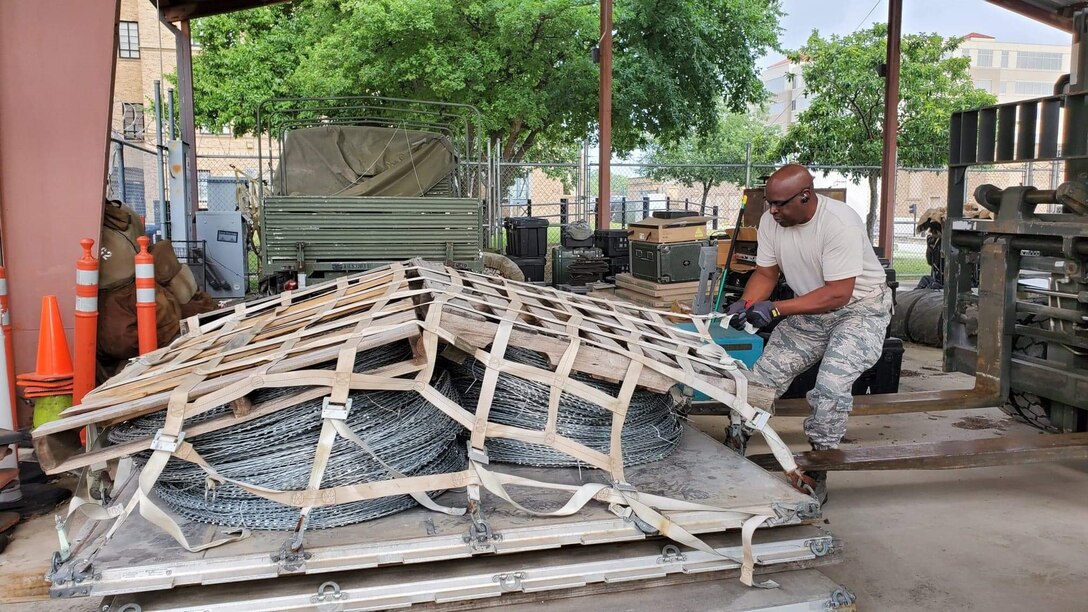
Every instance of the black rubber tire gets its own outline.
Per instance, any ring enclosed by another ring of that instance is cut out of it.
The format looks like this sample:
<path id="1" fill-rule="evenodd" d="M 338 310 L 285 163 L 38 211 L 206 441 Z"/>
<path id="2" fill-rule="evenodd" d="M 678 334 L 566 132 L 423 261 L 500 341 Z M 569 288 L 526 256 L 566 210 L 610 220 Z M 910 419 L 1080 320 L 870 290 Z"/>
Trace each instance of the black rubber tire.
<path id="1" fill-rule="evenodd" d="M 1009 397 L 1001 408 L 1003 412 L 1020 419 L 1032 426 L 1047 432 L 1056 432 L 1057 428 L 1053 426 L 1049 418 L 1049 400 L 1031 393 L 1010 389 Z M 1046 358 L 1047 347 L 1045 343 L 1026 336 L 1014 336 L 1013 354 L 1041 358 Z M 1018 320 L 1019 324 L 1041 326 L 1041 322 L 1035 320 L 1033 315 L 1021 315 Z"/>

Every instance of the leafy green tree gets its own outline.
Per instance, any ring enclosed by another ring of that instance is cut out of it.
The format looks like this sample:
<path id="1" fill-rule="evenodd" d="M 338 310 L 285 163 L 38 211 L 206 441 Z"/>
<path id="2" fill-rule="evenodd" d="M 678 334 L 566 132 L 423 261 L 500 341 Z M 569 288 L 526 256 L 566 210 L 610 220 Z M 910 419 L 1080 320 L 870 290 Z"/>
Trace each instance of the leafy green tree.
<path id="1" fill-rule="evenodd" d="M 214 128 L 229 124 L 239 134 L 253 131 L 256 104 L 269 97 L 373 95 L 470 104 L 481 109 L 485 134 L 501 140 L 501 156 L 508 160 L 574 157 L 577 144 L 596 130 L 598 70 L 590 55 L 599 37 L 598 2 L 581 0 L 298 0 L 292 3 L 202 19 L 194 22 L 194 37 L 203 47 L 193 66 L 197 123 Z M 716 103 L 720 100 L 739 111 L 763 96 L 755 60 L 777 46 L 779 0 L 618 0 L 615 7 L 613 144 L 620 153 L 642 146 L 650 134 L 665 141 L 714 125 Z"/>
<path id="2" fill-rule="evenodd" d="M 765 118 L 752 114 L 726 113 L 721 118 L 715 129 L 709 133 L 687 137 L 674 143 L 654 144 L 649 147 L 647 160 L 649 168 L 648 175 L 657 180 L 675 180 L 689 187 L 697 185 L 702 189 L 701 206 L 705 207 L 708 195 L 712 188 L 723 183 L 731 183 L 743 187 L 745 180 L 746 145 L 751 144 L 752 164 L 766 164 L 775 162 L 781 135 L 777 127 L 766 123 Z"/>
<path id="3" fill-rule="evenodd" d="M 870 28 L 845 36 L 822 37 L 814 31 L 804 46 L 787 57 L 802 66 L 805 95 L 810 98 L 810 104 L 787 131 L 780 148 L 783 155 L 803 163 L 855 167 L 845 172 L 853 180 L 868 180 L 871 201 L 866 225 L 872 234 L 879 203 L 878 185 L 882 155 L 882 133 L 884 122 L 884 79 L 877 74 L 877 66 L 886 59 L 887 24 L 876 24 Z M 902 37 L 900 96 L 898 126 L 898 162 L 901 166 L 932 167 L 947 164 L 949 119 L 952 112 L 996 103 L 995 96 L 975 88 L 969 72 L 969 59 L 956 53 L 963 38 L 944 38 L 935 34 L 907 34 Z"/>

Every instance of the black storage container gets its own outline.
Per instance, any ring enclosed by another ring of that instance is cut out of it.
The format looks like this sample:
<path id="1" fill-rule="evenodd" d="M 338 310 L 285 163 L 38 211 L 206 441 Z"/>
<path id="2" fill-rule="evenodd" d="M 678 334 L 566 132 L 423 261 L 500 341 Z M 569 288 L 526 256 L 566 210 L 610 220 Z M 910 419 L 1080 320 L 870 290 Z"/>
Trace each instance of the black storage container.
<path id="1" fill-rule="evenodd" d="M 609 258 L 610 266 L 610 274 L 613 275 L 630 272 L 630 254 L 622 256 Z"/>
<path id="2" fill-rule="evenodd" d="M 506 253 L 509 258 L 542 258 L 546 256 L 548 223 L 547 219 L 532 217 L 524 217 L 520 218 L 505 218 L 504 223 L 506 238 Z"/>
<path id="3" fill-rule="evenodd" d="M 699 216 L 698 211 L 684 210 L 656 210 L 651 213 L 651 216 L 655 218 L 668 219 L 673 219 L 697 216 Z"/>
<path id="4" fill-rule="evenodd" d="M 525 276 L 525 282 L 543 282 L 544 278 L 546 257 L 520 257 L 508 256 L 519 268 Z"/>
<path id="5" fill-rule="evenodd" d="M 564 231 L 561 236 L 561 245 L 565 248 L 590 248 L 594 247 L 594 236 L 589 236 L 588 238 L 581 240 L 577 240 L 571 237 L 568 233 Z"/>
<path id="6" fill-rule="evenodd" d="M 628 229 L 602 229 L 594 231 L 594 246 L 602 250 L 604 257 L 612 258 L 629 255 Z"/>
<path id="7" fill-rule="evenodd" d="M 904 351 L 903 340 L 894 337 L 885 339 L 882 355 L 877 363 L 870 369 L 862 373 L 854 384 L 852 390 L 853 395 L 898 393 Z M 815 385 L 820 364 L 819 362 L 808 370 L 794 379 L 787 391 L 783 394 L 782 398 L 803 398 Z"/>

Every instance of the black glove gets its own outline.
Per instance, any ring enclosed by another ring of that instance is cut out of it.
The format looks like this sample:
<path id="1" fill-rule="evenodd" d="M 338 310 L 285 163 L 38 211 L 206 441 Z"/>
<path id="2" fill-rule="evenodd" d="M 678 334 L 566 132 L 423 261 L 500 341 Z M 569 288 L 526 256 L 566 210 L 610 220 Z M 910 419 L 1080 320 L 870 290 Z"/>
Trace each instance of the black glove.
<path id="1" fill-rule="evenodd" d="M 742 330 L 747 319 L 746 306 L 746 301 L 739 299 L 732 303 L 726 311 L 726 315 L 731 317 L 729 320 L 729 326 L 737 330 Z"/>
<path id="2" fill-rule="evenodd" d="M 749 305 L 746 311 L 746 321 L 757 328 L 763 328 L 772 323 L 774 319 L 780 316 L 779 312 L 771 301 L 762 301 Z"/>

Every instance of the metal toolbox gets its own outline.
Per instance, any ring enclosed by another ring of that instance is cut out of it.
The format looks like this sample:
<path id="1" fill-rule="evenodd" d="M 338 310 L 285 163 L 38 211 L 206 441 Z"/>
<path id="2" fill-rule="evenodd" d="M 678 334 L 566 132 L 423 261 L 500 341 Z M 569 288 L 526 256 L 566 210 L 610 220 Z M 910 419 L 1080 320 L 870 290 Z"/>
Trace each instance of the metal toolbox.
<path id="1" fill-rule="evenodd" d="M 665 244 L 635 241 L 630 241 L 631 274 L 636 278 L 659 283 L 672 283 L 699 280 L 699 254 L 704 242 L 699 241 Z"/>

